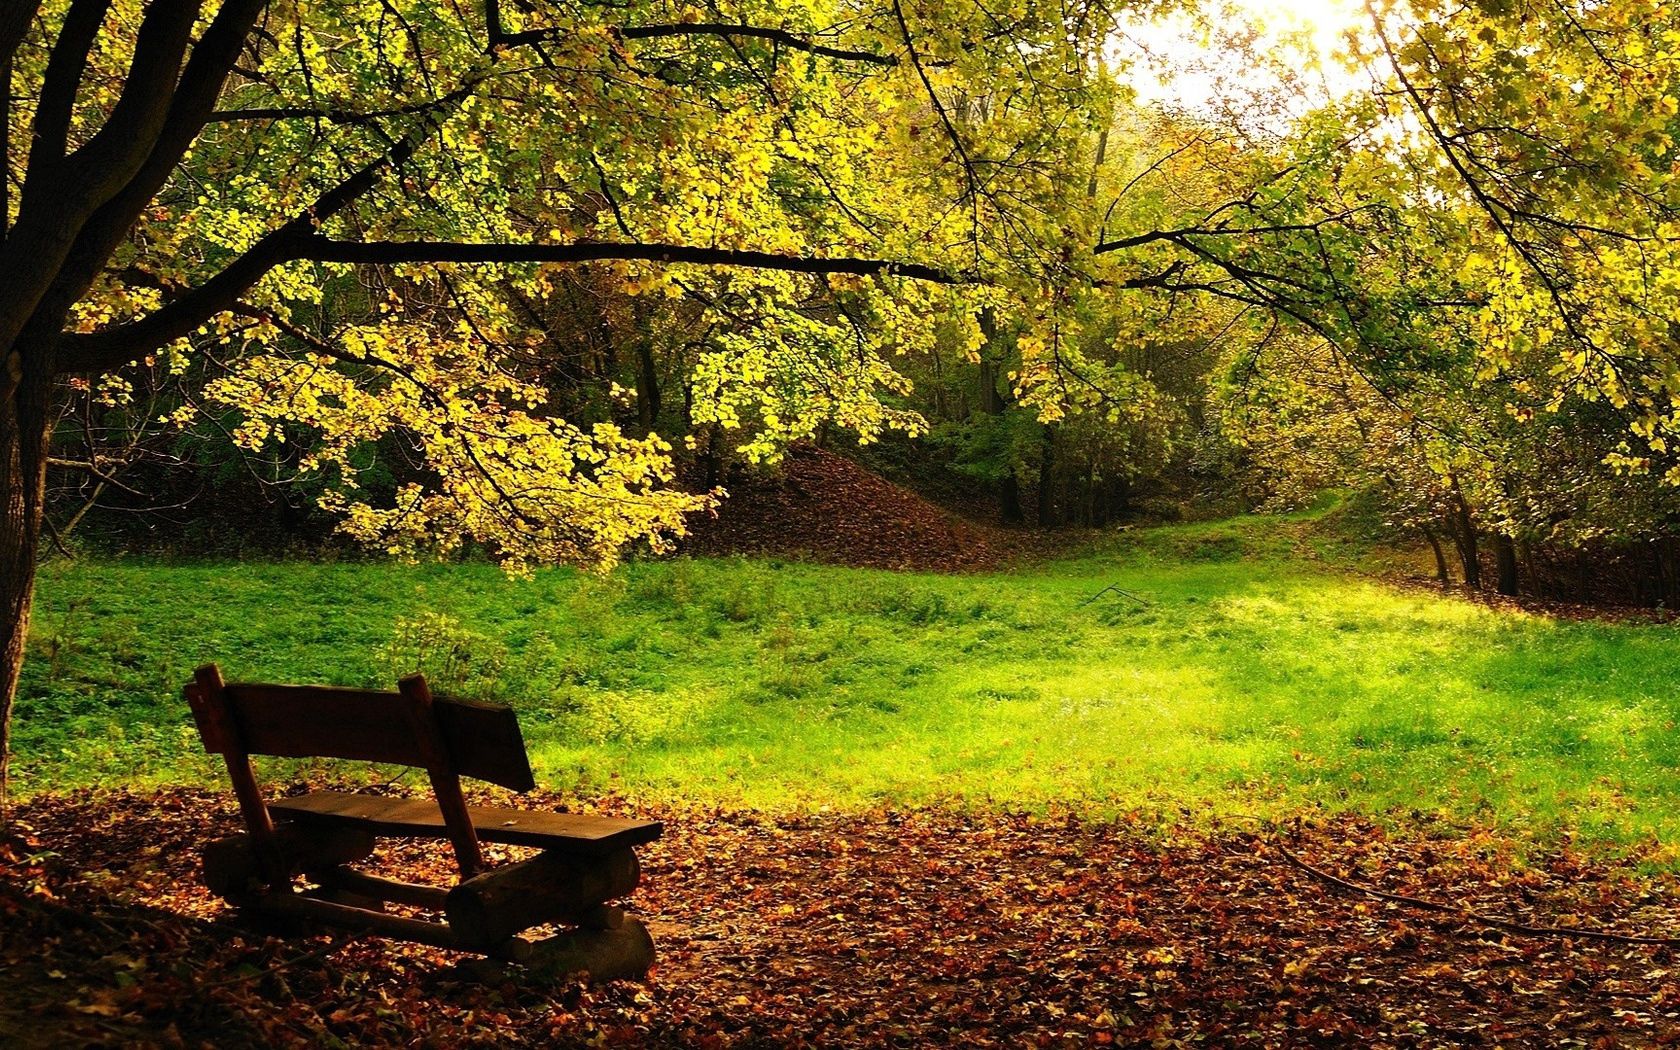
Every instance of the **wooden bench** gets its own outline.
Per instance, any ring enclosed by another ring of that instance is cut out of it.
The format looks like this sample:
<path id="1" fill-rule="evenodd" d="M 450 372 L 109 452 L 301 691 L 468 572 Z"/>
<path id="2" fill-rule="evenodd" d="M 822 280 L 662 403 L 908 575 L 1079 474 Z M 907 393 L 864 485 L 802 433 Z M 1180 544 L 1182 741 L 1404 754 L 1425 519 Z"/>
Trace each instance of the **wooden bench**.
<path id="1" fill-rule="evenodd" d="M 578 814 L 467 806 L 459 783 L 462 775 L 523 792 L 535 786 L 516 716 L 508 707 L 432 697 L 423 676 L 404 678 L 395 692 L 305 686 L 225 683 L 214 663 L 199 668 L 184 691 L 207 752 L 223 754 L 247 832 L 207 844 L 203 854 L 203 877 L 211 890 L 244 910 L 323 923 L 522 962 L 557 972 L 586 970 L 599 979 L 644 975 L 653 958 L 653 944 L 643 925 L 609 902 L 632 891 L 641 875 L 633 847 L 661 836 L 660 823 Z M 326 758 L 406 765 L 427 770 L 433 800 L 326 791 L 266 802 L 250 762 L 251 755 Z M 370 856 L 379 837 L 448 839 L 461 877 L 453 887 L 407 883 L 372 875 L 350 866 Z M 488 870 L 481 848 L 483 841 L 541 849 L 529 859 Z M 536 942 L 519 934 L 545 924 L 565 924 L 575 929 Z M 386 912 L 387 903 L 442 912 L 443 921 Z M 300 889 L 299 875 L 316 885 Z"/>

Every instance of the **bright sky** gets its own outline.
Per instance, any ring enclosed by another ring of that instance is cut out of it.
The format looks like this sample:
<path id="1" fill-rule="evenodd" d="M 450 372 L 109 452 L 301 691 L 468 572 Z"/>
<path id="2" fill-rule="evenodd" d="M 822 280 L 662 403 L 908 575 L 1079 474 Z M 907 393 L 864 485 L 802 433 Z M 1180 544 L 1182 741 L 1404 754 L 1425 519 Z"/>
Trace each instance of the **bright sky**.
<path id="1" fill-rule="evenodd" d="M 1221 18 L 1209 8 L 1207 18 L 1217 32 L 1240 32 L 1246 22 L 1260 32 L 1257 50 L 1284 49 L 1290 67 L 1300 72 L 1302 86 L 1318 98 L 1345 93 L 1360 86 L 1360 77 L 1345 70 L 1334 56 L 1341 49 L 1344 32 L 1364 22 L 1363 0 L 1229 0 L 1232 13 Z M 1214 100 L 1232 89 L 1260 92 L 1276 85 L 1271 74 L 1217 65 L 1218 48 L 1207 41 L 1205 28 L 1181 16 L 1159 22 L 1136 25 L 1126 33 L 1129 43 L 1118 49 L 1123 55 L 1135 55 L 1141 45 L 1153 58 L 1135 67 L 1132 80 L 1142 100 L 1180 105 L 1191 110 L 1211 108 Z"/>
<path id="2" fill-rule="evenodd" d="M 1339 46 L 1341 34 L 1348 28 L 1365 20 L 1363 5 L 1359 0 L 1237 0 L 1237 6 L 1267 26 L 1285 30 L 1304 30 L 1311 34 L 1314 46 L 1323 54 L 1329 54 Z"/>

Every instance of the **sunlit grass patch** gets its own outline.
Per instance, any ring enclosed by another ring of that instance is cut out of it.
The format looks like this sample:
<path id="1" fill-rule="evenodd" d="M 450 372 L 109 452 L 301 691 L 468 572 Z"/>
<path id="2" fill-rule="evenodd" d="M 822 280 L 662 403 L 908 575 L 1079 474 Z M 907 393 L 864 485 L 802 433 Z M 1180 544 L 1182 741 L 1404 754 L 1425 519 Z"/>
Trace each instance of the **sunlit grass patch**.
<path id="1" fill-rule="evenodd" d="M 218 775 L 199 752 L 177 690 L 196 662 L 216 658 L 231 677 L 387 686 L 398 672 L 420 665 L 449 689 L 516 705 L 541 779 L 552 786 L 775 808 L 848 807 L 885 802 L 1106 809 L 1148 807 L 1278 817 L 1314 808 L 1425 814 L 1543 834 L 1569 828 L 1597 841 L 1680 840 L 1680 701 L 1674 693 L 1680 638 L 1667 626 L 1559 622 L 1390 587 L 1323 567 L 1299 520 L 1244 519 L 1129 533 L 1078 557 L 1005 573 L 945 577 L 730 559 L 631 564 L 605 579 L 554 570 L 520 582 L 482 565 L 56 563 L 45 568 L 19 712 L 18 756 L 23 790 L 101 783 L 194 780 Z"/>

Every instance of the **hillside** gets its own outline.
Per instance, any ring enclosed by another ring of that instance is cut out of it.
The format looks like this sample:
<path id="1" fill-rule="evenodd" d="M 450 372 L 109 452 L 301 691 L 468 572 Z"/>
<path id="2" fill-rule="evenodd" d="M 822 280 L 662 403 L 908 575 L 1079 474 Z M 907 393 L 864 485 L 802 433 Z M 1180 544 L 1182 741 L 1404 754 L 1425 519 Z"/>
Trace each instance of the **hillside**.
<path id="1" fill-rule="evenodd" d="M 882 477 L 840 455 L 810 446 L 794 447 L 773 474 L 734 473 L 724 482 L 729 495 L 714 517 L 697 519 L 684 549 L 693 554 L 802 557 L 827 563 L 864 567 L 941 571 L 971 571 L 994 567 L 1017 554 L 1027 542 L 1026 535 L 964 520 L 915 492 Z"/>

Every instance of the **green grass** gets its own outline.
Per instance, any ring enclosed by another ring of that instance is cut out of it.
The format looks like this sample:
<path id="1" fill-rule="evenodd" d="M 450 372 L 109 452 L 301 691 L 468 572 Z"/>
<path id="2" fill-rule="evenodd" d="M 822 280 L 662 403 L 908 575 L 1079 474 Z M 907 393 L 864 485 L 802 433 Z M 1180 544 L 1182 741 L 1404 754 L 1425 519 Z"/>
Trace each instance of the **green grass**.
<path id="1" fill-rule="evenodd" d="M 558 570 L 515 581 L 483 565 L 53 563 L 44 568 L 20 702 L 17 750 L 23 791 L 103 784 L 220 780 L 197 746 L 178 689 L 196 662 L 216 658 L 232 678 L 386 685 L 417 662 L 457 691 L 503 699 L 519 708 L 540 781 L 556 787 L 778 808 L 932 802 L 1286 815 L 1311 806 L 1400 815 L 1416 810 L 1527 835 L 1572 830 L 1601 843 L 1680 842 L 1680 637 L 1671 627 L 1560 622 L 1397 589 L 1324 567 L 1325 548 L 1304 521 L 1255 518 L 1128 533 L 1090 552 L 1016 572 L 946 577 L 734 560 L 635 563 L 604 579 Z"/>

